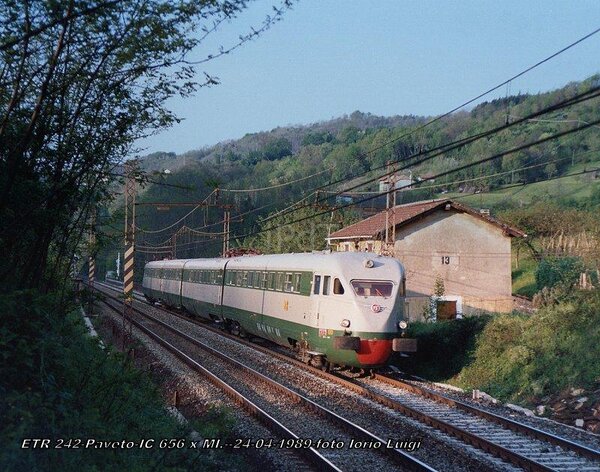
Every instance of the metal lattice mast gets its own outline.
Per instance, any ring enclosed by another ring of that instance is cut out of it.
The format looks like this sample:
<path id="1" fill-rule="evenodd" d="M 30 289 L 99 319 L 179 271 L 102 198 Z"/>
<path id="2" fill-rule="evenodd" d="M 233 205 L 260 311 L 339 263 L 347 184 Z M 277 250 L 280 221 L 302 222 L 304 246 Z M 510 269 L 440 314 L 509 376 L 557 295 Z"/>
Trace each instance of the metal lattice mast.
<path id="1" fill-rule="evenodd" d="M 229 249 L 229 243 L 230 221 L 230 211 L 225 209 L 224 216 L 223 239 L 223 249 L 222 254 L 225 255 Z"/>
<path id="2" fill-rule="evenodd" d="M 123 288 L 124 294 L 123 317 L 123 322 L 124 344 L 126 339 L 131 333 L 131 325 L 130 321 L 132 314 L 133 291 L 134 283 L 135 221 L 135 212 L 136 184 L 135 179 L 136 163 L 134 161 L 125 163 L 126 184 L 125 185 L 125 247 Z"/>

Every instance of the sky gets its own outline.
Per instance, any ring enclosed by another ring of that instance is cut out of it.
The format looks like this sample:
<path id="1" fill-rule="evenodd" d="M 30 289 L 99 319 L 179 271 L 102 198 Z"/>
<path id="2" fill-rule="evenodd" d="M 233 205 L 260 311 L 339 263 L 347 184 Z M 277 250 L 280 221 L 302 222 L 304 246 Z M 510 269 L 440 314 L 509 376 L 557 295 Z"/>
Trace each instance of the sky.
<path id="1" fill-rule="evenodd" d="M 283 19 L 260 37 L 229 54 L 198 67 L 198 81 L 205 73 L 219 77 L 220 85 L 200 89 L 193 97 L 171 99 L 167 105 L 183 121 L 167 130 L 138 142 L 143 154 L 160 151 L 181 153 L 280 126 L 308 124 L 349 114 L 356 110 L 384 116 L 412 114 L 430 116 L 444 113 L 487 90 L 600 27 L 600 1 L 596 0 L 453 0 L 299 0 Z M 551 90 L 600 72 L 600 37 L 599 33 L 510 84 L 510 93 L 536 93 Z M 235 42 L 239 34 L 249 31 L 251 25 L 258 26 L 278 0 L 259 0 L 249 4 L 249 9 L 222 29 L 192 54 L 192 58 L 201 58 Z M 480 101 L 507 95 L 506 86 Z"/>

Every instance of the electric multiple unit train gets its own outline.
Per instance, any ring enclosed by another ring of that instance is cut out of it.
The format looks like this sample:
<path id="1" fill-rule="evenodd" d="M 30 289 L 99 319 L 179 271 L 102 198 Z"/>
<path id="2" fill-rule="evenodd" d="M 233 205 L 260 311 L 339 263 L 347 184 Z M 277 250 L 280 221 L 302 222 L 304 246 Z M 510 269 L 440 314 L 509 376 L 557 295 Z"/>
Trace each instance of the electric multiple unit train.
<path id="1" fill-rule="evenodd" d="M 342 252 L 247 256 L 228 258 L 151 261 L 144 268 L 143 293 L 150 302 L 159 301 L 167 306 L 182 308 L 195 315 L 222 323 L 232 333 L 242 335 L 251 334 L 297 350 L 311 363 L 324 368 L 339 365 L 372 369 L 385 365 L 394 351 L 412 352 L 416 350 L 416 340 L 403 337 L 408 323 L 404 318 L 405 276 L 403 266 L 396 259 L 369 253 Z"/>

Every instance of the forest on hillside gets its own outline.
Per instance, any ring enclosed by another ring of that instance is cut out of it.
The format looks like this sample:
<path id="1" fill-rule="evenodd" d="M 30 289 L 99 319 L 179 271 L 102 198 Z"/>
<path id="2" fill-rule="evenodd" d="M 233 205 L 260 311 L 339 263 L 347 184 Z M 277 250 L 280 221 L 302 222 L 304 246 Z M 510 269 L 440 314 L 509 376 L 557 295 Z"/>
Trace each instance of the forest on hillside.
<path id="1" fill-rule="evenodd" d="M 359 112 L 331 121 L 296 127 L 277 128 L 269 132 L 249 134 L 238 140 L 179 155 L 168 153 L 148 155 L 140 161 L 140 167 L 151 174 L 154 182 L 141 189 L 140 202 L 202 202 L 212 191 L 210 205 L 197 209 L 187 216 L 191 207 L 157 208 L 153 206 L 139 206 L 137 214 L 139 263 L 156 258 L 217 256 L 223 247 L 223 205 L 232 205 L 230 244 L 234 246 L 253 246 L 265 252 L 299 251 L 324 248 L 327 234 L 359 218 L 365 207 L 372 212 L 385 205 L 385 197 L 377 197 L 379 178 L 392 168 L 386 165 L 391 162 L 399 174 L 411 174 L 415 183 L 410 190 L 398 193 L 398 203 L 448 196 L 466 199 L 469 204 L 490 209 L 533 233 L 548 231 L 532 227 L 521 215 L 519 208 L 527 205 L 517 198 L 484 199 L 484 195 L 509 188 L 522 188 L 542 181 L 552 186 L 534 200 L 546 199 L 555 208 L 571 208 L 581 212 L 590 212 L 600 204 L 600 181 L 594 169 L 600 166 L 600 135 L 596 126 L 565 136 L 555 137 L 600 119 L 596 87 L 600 84 L 599 75 L 582 81 L 570 83 L 560 89 L 535 95 L 519 94 L 479 104 L 472 109 L 434 118 L 412 116 L 385 118 Z M 113 266 L 116 247 L 109 244 L 99 265 Z M 565 181 L 578 182 L 583 189 L 577 193 L 560 190 Z M 106 228 L 109 239 L 117 236 L 121 225 Z M 296 211 L 277 216 L 280 211 L 294 205 Z M 122 217 L 117 205 L 112 211 L 116 221 Z M 325 211 L 347 205 L 343 211 Z M 483 158 L 492 158 L 483 164 L 475 164 Z M 480 200 L 467 199 L 476 194 Z"/>

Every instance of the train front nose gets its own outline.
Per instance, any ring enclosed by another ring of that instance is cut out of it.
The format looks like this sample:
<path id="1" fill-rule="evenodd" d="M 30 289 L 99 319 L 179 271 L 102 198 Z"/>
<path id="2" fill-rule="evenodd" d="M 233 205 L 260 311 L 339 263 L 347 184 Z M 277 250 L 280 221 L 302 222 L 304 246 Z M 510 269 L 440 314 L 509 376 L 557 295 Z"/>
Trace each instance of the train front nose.
<path id="1" fill-rule="evenodd" d="M 366 340 L 361 338 L 360 343 L 360 348 L 356 354 L 359 363 L 364 366 L 377 366 L 386 364 L 392 353 L 392 340 L 380 339 Z"/>

